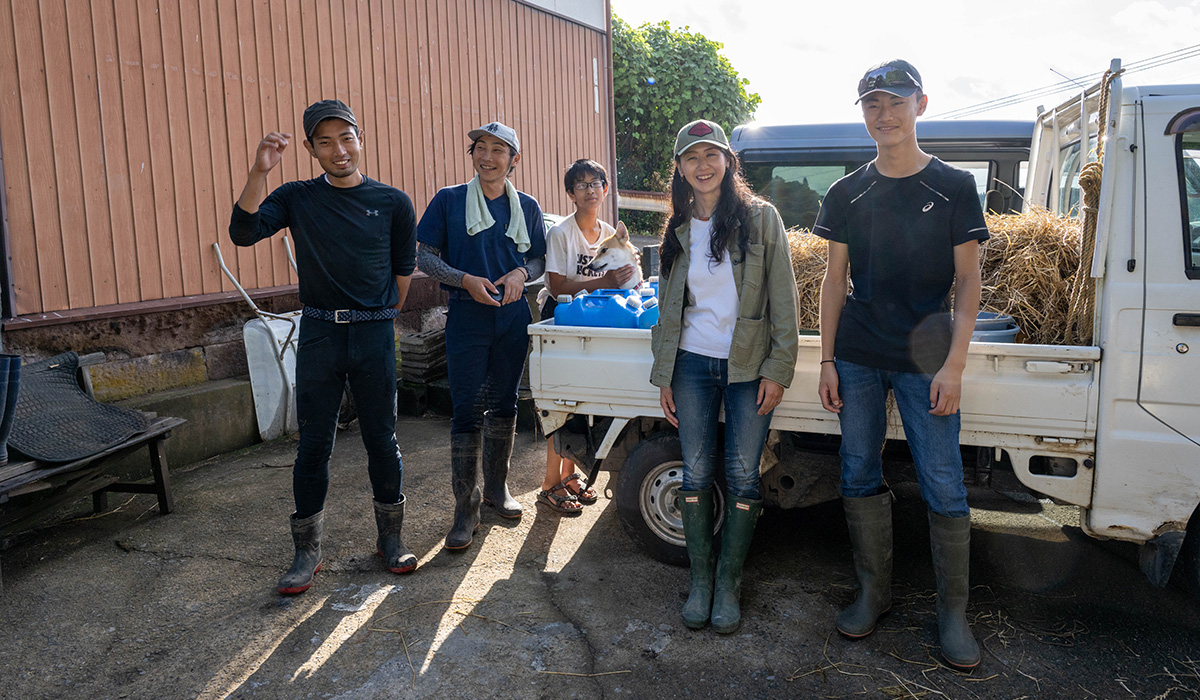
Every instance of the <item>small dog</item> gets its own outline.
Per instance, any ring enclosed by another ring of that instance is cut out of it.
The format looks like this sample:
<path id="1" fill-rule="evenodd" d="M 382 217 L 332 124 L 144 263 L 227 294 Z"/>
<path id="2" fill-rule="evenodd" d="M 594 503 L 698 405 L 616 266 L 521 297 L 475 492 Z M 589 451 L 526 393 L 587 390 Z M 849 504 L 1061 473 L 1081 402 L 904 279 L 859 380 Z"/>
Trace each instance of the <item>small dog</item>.
<path id="1" fill-rule="evenodd" d="M 632 289 L 641 284 L 643 278 L 637 249 L 630 241 L 626 227 L 620 222 L 615 233 L 601 241 L 597 253 L 586 269 L 596 272 L 604 272 L 611 269 L 616 269 L 632 264 L 634 268 L 634 275 L 620 287 L 626 289 Z"/>

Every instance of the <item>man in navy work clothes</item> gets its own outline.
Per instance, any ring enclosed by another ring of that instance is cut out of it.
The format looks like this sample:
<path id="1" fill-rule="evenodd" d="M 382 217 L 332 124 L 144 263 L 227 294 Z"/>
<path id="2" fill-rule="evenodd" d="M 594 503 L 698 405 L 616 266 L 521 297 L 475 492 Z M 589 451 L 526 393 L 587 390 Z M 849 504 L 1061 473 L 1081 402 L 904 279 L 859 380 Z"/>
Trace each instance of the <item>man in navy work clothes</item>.
<path id="1" fill-rule="evenodd" d="M 452 486 L 455 499 L 454 522 L 444 544 L 449 550 L 469 547 L 479 520 L 480 500 L 493 507 L 502 517 L 521 518 L 522 507 L 509 493 L 506 483 L 516 421 L 517 389 L 526 359 L 531 312 L 524 298 L 524 283 L 543 274 L 545 260 L 545 226 L 537 200 L 517 190 L 507 178 L 522 158 L 517 133 L 505 124 L 493 122 L 467 133 L 471 143 L 468 149 L 476 175 L 469 183 L 443 188 L 433 198 L 417 226 L 419 267 L 448 290 L 449 304 L 446 331 L 447 368 L 452 400 L 451 451 Z M 477 486 L 477 467 L 481 462 L 484 481 L 482 494 Z M 482 393 L 487 408 L 481 420 L 476 407 Z"/>
<path id="2" fill-rule="evenodd" d="M 969 671 L 980 662 L 980 652 L 966 619 L 970 522 L 959 444 L 961 382 L 980 299 L 979 243 L 988 237 L 973 176 L 921 151 L 914 126 L 928 104 L 918 71 L 906 61 L 893 60 L 869 69 L 857 85 L 866 128 L 877 145 L 877 158 L 833 184 L 823 202 L 813 232 L 828 239 L 828 263 L 820 300 L 821 362 L 819 392 L 824 408 L 839 415 L 842 437 L 841 488 L 860 588 L 857 600 L 837 616 L 837 630 L 849 638 L 866 637 L 891 605 L 890 585 L 892 557 L 891 494 L 883 484 L 881 455 L 886 433 L 886 395 L 893 392 L 914 461 L 922 496 L 927 505 L 937 589 L 937 609 L 942 656 L 954 667 Z M 954 286 L 953 316 L 946 299 Z M 854 284 L 848 296 L 847 270 Z"/>
<path id="3" fill-rule="evenodd" d="M 289 518 L 295 549 L 294 563 L 278 584 L 279 592 L 292 595 L 307 590 L 320 567 L 324 508 L 340 401 L 348 380 L 366 449 L 378 531 L 377 550 L 390 571 L 403 574 L 416 568 L 416 558 L 401 540 L 405 498 L 401 492 L 402 466 L 395 431 L 397 416 L 394 323 L 406 296 L 415 263 L 415 211 L 406 193 L 366 177 L 359 170 L 364 135 L 349 107 L 337 100 L 322 100 L 308 107 L 303 114 L 304 146 L 325 172 L 315 179 L 285 183 L 263 199 L 268 173 L 278 165 L 292 135 L 273 131 L 261 140 L 244 189 L 234 207 L 229 228 L 233 243 L 246 247 L 289 227 L 295 241 L 302 313 L 296 367 L 296 397 L 300 436 L 293 472 L 294 514 Z"/>

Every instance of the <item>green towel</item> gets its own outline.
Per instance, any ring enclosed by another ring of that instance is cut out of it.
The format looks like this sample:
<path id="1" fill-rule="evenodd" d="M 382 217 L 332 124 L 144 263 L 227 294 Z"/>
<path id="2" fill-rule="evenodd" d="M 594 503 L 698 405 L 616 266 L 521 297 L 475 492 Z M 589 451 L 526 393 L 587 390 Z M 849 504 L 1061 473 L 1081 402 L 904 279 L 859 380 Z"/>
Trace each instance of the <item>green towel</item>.
<path id="1" fill-rule="evenodd" d="M 468 235 L 474 235 L 493 226 L 495 221 L 487 207 L 487 201 L 477 175 L 468 184 L 465 215 Z M 505 189 L 510 205 L 510 220 L 505 234 L 514 241 L 520 254 L 526 252 L 531 246 L 523 212 L 515 186 L 506 179 Z"/>

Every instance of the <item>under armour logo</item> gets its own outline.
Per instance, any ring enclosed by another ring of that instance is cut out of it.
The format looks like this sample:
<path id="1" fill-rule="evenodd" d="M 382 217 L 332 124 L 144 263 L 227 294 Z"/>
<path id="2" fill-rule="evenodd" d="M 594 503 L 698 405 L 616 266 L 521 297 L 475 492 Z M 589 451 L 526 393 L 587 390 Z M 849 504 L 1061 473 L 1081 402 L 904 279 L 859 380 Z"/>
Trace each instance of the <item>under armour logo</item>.
<path id="1" fill-rule="evenodd" d="M 492 133 L 497 133 L 499 129 L 499 125 L 495 122 L 491 122 L 483 128 Z"/>
<path id="2" fill-rule="evenodd" d="M 379 214 L 379 210 L 372 210 L 367 209 L 365 212 L 367 216 L 378 216 Z M 932 202 L 931 205 L 929 206 L 932 206 Z"/>
<path id="3" fill-rule="evenodd" d="M 934 206 L 934 202 L 930 201 L 923 207 L 922 212 L 926 212 L 930 211 L 933 207 Z"/>

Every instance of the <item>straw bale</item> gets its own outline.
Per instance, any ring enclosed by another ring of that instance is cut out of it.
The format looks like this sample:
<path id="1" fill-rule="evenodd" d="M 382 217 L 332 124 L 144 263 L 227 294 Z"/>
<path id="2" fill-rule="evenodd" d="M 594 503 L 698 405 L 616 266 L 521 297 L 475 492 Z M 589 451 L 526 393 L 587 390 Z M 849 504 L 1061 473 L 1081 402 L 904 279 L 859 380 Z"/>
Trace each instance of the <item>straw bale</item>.
<path id="1" fill-rule="evenodd" d="M 1041 344 L 1064 344 L 1067 335 L 1072 281 L 1079 266 L 1081 233 L 1078 220 L 1054 215 L 1044 209 L 1035 209 L 1025 213 L 1000 215 L 989 214 L 985 217 L 991 238 L 982 245 L 980 253 L 982 277 L 981 309 L 1011 315 L 1021 328 L 1020 341 Z M 803 329 L 818 329 L 820 287 L 827 261 L 827 242 L 805 229 L 795 228 L 787 232 L 799 298 L 799 326 Z"/>
<path id="2" fill-rule="evenodd" d="M 985 218 L 991 237 L 981 248 L 982 288 L 981 309 L 1012 315 L 1018 325 L 1024 342 L 1040 344 L 1062 344 L 1066 342 L 1069 323 L 1072 282 L 1080 263 L 1081 232 L 1078 219 L 1057 216 L 1041 207 L 1019 214 L 987 214 Z"/>

